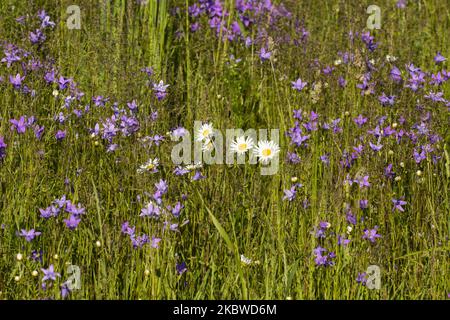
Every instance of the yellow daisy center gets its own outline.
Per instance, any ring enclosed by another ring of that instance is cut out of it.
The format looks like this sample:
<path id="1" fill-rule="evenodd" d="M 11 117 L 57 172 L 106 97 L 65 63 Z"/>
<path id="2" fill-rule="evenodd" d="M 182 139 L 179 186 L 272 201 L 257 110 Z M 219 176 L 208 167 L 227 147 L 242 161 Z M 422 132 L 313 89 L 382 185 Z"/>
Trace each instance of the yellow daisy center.
<path id="1" fill-rule="evenodd" d="M 238 145 L 238 149 L 239 151 L 243 151 L 247 150 L 247 145 L 246 143 L 242 143 Z"/>
<path id="2" fill-rule="evenodd" d="M 205 137 L 209 136 L 210 132 L 210 130 L 208 129 L 204 129 L 202 132 L 202 136 Z"/>
<path id="3" fill-rule="evenodd" d="M 272 150 L 268 148 L 263 150 L 262 151 L 262 155 L 266 157 L 270 156 L 272 154 Z"/>

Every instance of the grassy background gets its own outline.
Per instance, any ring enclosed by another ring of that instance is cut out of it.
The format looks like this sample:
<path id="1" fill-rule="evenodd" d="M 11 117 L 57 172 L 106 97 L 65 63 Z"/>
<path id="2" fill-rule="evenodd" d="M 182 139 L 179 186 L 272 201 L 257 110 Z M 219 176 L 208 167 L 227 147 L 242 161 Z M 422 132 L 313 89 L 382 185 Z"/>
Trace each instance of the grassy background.
<path id="1" fill-rule="evenodd" d="M 43 7 L 57 24 L 40 55 L 53 57 L 63 74 L 74 78 L 87 96 L 104 95 L 123 104 L 134 99 L 140 102 L 140 135 L 163 134 L 179 124 L 191 130 L 194 120 L 210 120 L 216 128 L 279 128 L 283 161 L 287 150 L 292 149 L 283 133 L 293 124 L 292 111 L 300 107 L 307 112 L 314 110 L 327 119 L 341 118 L 343 133 L 338 136 L 319 132 L 313 132 L 309 148 L 300 152 L 302 163 L 290 167 L 282 161 L 279 173 L 273 176 L 261 176 L 256 166 L 211 166 L 202 171 L 208 179 L 195 182 L 173 175 L 170 160 L 171 142 L 156 149 L 143 148 L 136 135 L 122 140 L 120 151 L 108 155 L 101 143 L 97 146 L 87 132 L 99 119 L 112 113 L 97 108 L 81 121 L 70 120 L 65 126 L 69 136 L 58 144 L 53 136 L 58 126 L 51 118 L 60 111 L 60 103 L 52 97 L 52 90 L 33 78 L 34 86 L 39 93 L 35 98 L 24 97 L 5 84 L 0 84 L 0 133 L 8 144 L 8 154 L 0 168 L 0 223 L 6 226 L 0 232 L 0 298 L 13 299 L 60 298 L 58 286 L 44 292 L 39 289 L 40 277 L 33 278 L 30 272 L 52 264 L 63 274 L 68 262 L 81 267 L 82 289 L 70 294 L 71 299 L 286 299 L 444 299 L 449 291 L 449 177 L 445 172 L 448 159 L 434 165 L 429 158 L 421 166 L 423 181 L 419 183 L 415 173 L 418 168 L 408 150 L 394 144 L 385 146 L 377 157 L 368 154 L 352 168 L 352 175 L 358 172 L 370 173 L 372 186 L 369 190 L 345 190 L 342 186 L 345 175 L 338 166 L 342 150 L 351 148 L 362 131 L 357 131 L 351 120 L 359 114 L 388 116 L 388 124 L 403 114 L 412 123 L 418 119 L 414 95 L 403 94 L 395 108 L 384 110 L 375 97 L 362 97 L 356 87 L 361 68 L 343 66 L 327 80 L 310 67 L 315 57 L 328 66 L 338 57 L 337 52 L 354 49 L 347 32 L 364 30 L 367 17 L 365 10 L 372 3 L 361 1 L 283 1 L 290 10 L 301 18 L 311 35 L 306 46 L 277 45 L 276 61 L 261 64 L 257 53 L 259 47 L 248 48 L 220 40 L 209 30 L 191 34 L 186 31 L 186 1 L 149 1 L 149 5 L 140 6 L 131 1 L 78 1 L 82 15 L 82 30 L 68 30 L 65 25 L 67 1 L 5 1 L 0 4 L 0 37 L 14 43 L 25 43 L 28 30 L 14 21 L 17 16 L 35 13 Z M 382 11 L 382 28 L 374 33 L 380 47 L 372 56 L 380 61 L 388 54 L 398 57 L 397 67 L 411 62 L 428 70 L 436 70 L 432 59 L 437 51 L 450 58 L 450 9 L 445 0 L 411 1 L 405 10 L 396 9 L 394 0 L 377 2 Z M 134 250 L 127 238 L 120 234 L 120 226 L 125 219 L 151 234 L 160 232 L 160 224 L 137 217 L 143 205 L 136 200 L 137 195 L 153 191 L 153 186 L 162 177 L 169 183 L 169 202 L 173 203 L 187 193 L 183 217 L 191 221 L 177 233 L 165 232 L 159 249 L 146 248 Z M 355 207 L 358 199 L 369 199 L 371 205 L 365 213 L 367 226 L 379 225 L 383 239 L 374 245 L 360 239 L 364 228 L 359 224 L 353 231 L 351 244 L 345 249 L 328 240 L 326 247 L 337 252 L 336 265 L 331 268 L 315 267 L 312 251 L 318 243 L 312 232 L 321 220 L 329 221 L 334 232 L 344 234 L 346 226 L 344 203 Z M 86 206 L 87 214 L 76 231 L 69 231 L 61 221 L 42 221 L 38 209 L 46 207 L 62 193 Z M 20 137 L 9 130 L 9 119 L 34 114 L 47 128 L 42 141 L 36 141 L 31 131 Z M 319 78 L 330 83 L 316 103 L 291 89 L 290 82 L 300 77 L 310 84 Z M 170 84 L 168 99 L 156 103 L 140 68 L 153 65 L 157 78 Z M 370 264 L 380 265 L 382 274 L 381 290 L 369 290 L 355 281 L 359 272 L 364 272 Z M 433 117 L 433 129 L 446 139 L 440 145 L 448 147 L 448 111 L 430 107 Z M 158 156 L 164 165 L 156 175 L 137 175 L 136 168 L 150 157 Z M 290 188 L 292 175 L 304 185 L 294 202 L 282 201 L 283 189 Z M 383 167 L 390 161 L 403 179 L 399 182 L 387 182 L 382 179 Z M 20 228 L 34 228 L 44 233 L 30 244 L 15 235 Z M 18 262 L 14 257 L 19 251 L 28 257 L 32 249 L 43 249 L 43 266 L 28 259 Z M 405 195 L 408 204 L 404 213 L 392 212 L 391 198 Z M 214 224 L 208 210 L 215 216 L 229 237 L 229 246 Z M 261 263 L 249 266 L 241 265 L 236 257 L 240 253 Z M 337 74 L 347 74 L 348 86 L 344 91 L 337 88 Z M 175 263 L 186 261 L 188 271 L 180 276 L 176 274 Z M 230 53 L 243 60 L 233 67 L 226 63 Z M 317 157 L 330 152 L 330 167 L 324 166 Z M 148 121 L 148 114 L 157 109 L 161 118 L 156 122 Z M 170 16 L 168 9 L 179 6 L 179 13 Z M 397 90 L 390 84 L 385 84 L 386 93 Z M 311 205 L 305 209 L 302 203 L 307 198 Z M 1 66 L 2 76 L 10 71 Z M 96 240 L 103 242 L 100 248 L 95 247 Z M 378 77 L 387 79 L 385 70 Z M 445 97 L 450 93 L 445 84 Z"/>

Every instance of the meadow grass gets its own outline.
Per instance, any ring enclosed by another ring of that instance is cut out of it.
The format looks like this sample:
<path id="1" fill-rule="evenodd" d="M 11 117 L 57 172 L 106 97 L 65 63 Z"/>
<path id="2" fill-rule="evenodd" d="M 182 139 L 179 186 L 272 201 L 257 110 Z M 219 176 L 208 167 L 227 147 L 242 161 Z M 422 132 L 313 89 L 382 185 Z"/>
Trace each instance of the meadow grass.
<path id="1" fill-rule="evenodd" d="M 36 91 L 36 96 L 25 95 L 8 84 L 8 75 L 22 72 L 18 63 L 10 68 L 0 65 L 0 134 L 8 145 L 0 170 L 0 299 L 20 299 L 61 298 L 60 286 L 67 278 L 67 266 L 71 264 L 81 267 L 81 289 L 70 292 L 68 299 L 307 299 L 445 299 L 449 291 L 450 172 L 448 108 L 436 106 L 388 81 L 388 69 L 381 68 L 373 73 L 385 93 L 398 95 L 394 108 L 382 107 L 377 98 L 382 93 L 363 97 L 356 86 L 364 72 L 366 55 L 383 65 L 387 54 L 399 57 L 395 64 L 403 70 L 407 62 L 436 73 L 433 59 L 437 51 L 450 58 L 450 7 L 445 0 L 410 1 L 405 9 L 396 8 L 395 1 L 377 1 L 382 11 L 382 29 L 371 31 L 380 47 L 370 54 L 360 43 L 349 41 L 348 31 L 366 31 L 368 1 L 280 1 L 296 16 L 310 33 L 307 43 L 297 46 L 275 42 L 271 59 L 262 62 L 259 56 L 260 46 L 237 43 L 205 26 L 195 33 L 189 31 L 191 20 L 186 9 L 194 1 L 150 1 L 145 5 L 123 0 L 99 1 L 80 0 L 82 30 L 69 30 L 66 25 L 68 1 L 4 1 L 0 3 L 0 39 L 26 48 L 42 60 L 51 59 L 65 77 L 73 77 L 85 95 L 82 105 L 90 104 L 90 112 L 78 120 L 73 114 L 61 125 L 53 117 L 63 110 L 63 99 L 52 96 L 57 84 L 48 85 L 31 71 L 25 82 Z M 210 165 L 201 170 L 207 179 L 191 181 L 191 175 L 174 176 L 170 155 L 173 144 L 166 133 L 180 125 L 191 131 L 195 120 L 211 122 L 215 128 L 269 128 L 280 129 L 280 169 L 276 175 L 261 176 L 259 165 Z M 357 128 L 352 120 L 361 113 L 369 118 L 370 128 L 376 127 L 376 117 L 384 115 L 389 125 L 403 115 L 410 124 L 419 122 L 426 110 L 433 116 L 429 129 L 444 138 L 434 146 L 441 158 L 437 163 L 429 157 L 417 165 L 409 148 L 387 139 L 380 153 L 368 151 L 347 171 L 339 165 L 345 150 L 353 150 L 369 127 Z M 120 148 L 108 154 L 106 141 L 89 133 L 95 124 L 112 115 L 110 108 L 93 107 L 91 97 L 101 95 L 125 108 L 128 101 L 138 100 L 139 131 L 118 141 Z M 286 163 L 286 152 L 295 150 L 285 134 L 294 124 L 293 112 L 297 109 L 320 114 L 320 120 L 340 118 L 341 134 L 321 130 L 312 132 L 307 147 L 296 150 L 302 161 L 294 165 Z M 180 222 L 190 220 L 176 232 L 162 229 L 162 221 L 139 217 L 147 193 L 152 193 L 158 180 L 165 179 L 169 187 L 163 204 L 173 204 L 186 195 Z M 41 219 L 39 211 L 64 194 L 87 209 L 77 229 L 69 230 L 61 219 Z M 41 49 L 28 43 L 29 26 L 16 23 L 15 18 L 28 14 L 32 17 L 43 8 L 56 24 Z M 129 238 L 120 232 L 125 220 L 136 226 L 137 231 L 162 238 L 158 250 L 148 245 L 134 249 Z M 38 141 L 30 128 L 22 135 L 10 129 L 10 120 L 24 115 L 34 115 L 46 131 Z M 329 78 L 313 67 L 315 58 L 324 66 L 334 64 L 339 52 L 352 51 L 360 63 L 340 65 Z M 355 280 L 371 264 L 381 268 L 381 289 L 371 290 Z M 153 79 L 169 84 L 167 98 L 157 102 L 142 67 L 154 67 Z M 316 266 L 313 251 L 319 244 L 336 253 L 333 266 Z M 294 91 L 290 83 L 300 77 L 309 87 L 320 81 L 323 86 L 315 102 L 308 93 Z M 347 246 L 338 245 L 336 237 L 347 233 L 346 209 L 351 208 L 358 219 Z M 52 264 L 61 275 L 52 287 L 42 290 L 42 269 Z M 370 175 L 370 189 L 344 185 L 347 173 L 352 177 Z M 149 158 L 160 158 L 159 172 L 139 174 L 135 170 Z M 293 176 L 303 185 L 292 202 L 283 200 L 284 190 L 291 188 Z M 139 138 L 157 134 L 167 136 L 161 146 L 145 147 Z M 365 229 L 377 225 L 382 236 L 375 243 L 362 239 Z M 230 13 L 223 21 L 228 27 L 236 18 L 235 1 L 227 0 L 222 3 Z M 17 235 L 20 230 L 33 228 L 43 233 L 30 243 Z M 329 236 L 322 240 L 314 235 L 320 221 L 330 222 Z M 274 32 L 298 36 L 292 20 Z M 383 169 L 391 162 L 400 181 L 383 177 Z M 404 212 L 393 211 L 392 198 L 408 201 Z M 67 135 L 61 142 L 54 139 L 57 129 L 66 129 Z M 344 91 L 338 86 L 338 75 L 344 74 L 348 83 Z M 33 250 L 43 250 L 41 263 L 30 258 Z M 360 199 L 369 199 L 369 208 L 362 210 L 357 205 Z M 186 262 L 187 271 L 179 274 L 175 265 Z M 240 254 L 254 261 L 249 266 L 241 262 Z M 426 105 L 422 113 L 416 107 L 418 98 Z M 447 83 L 440 88 L 447 98 L 450 90 Z M 329 166 L 319 159 L 329 153 Z M 158 120 L 151 121 L 150 113 L 158 111 Z M 257 32 L 253 29 L 245 35 L 255 39 Z M 233 63 L 230 54 L 243 60 Z M 25 257 L 19 261 L 15 258 L 19 252 Z"/>

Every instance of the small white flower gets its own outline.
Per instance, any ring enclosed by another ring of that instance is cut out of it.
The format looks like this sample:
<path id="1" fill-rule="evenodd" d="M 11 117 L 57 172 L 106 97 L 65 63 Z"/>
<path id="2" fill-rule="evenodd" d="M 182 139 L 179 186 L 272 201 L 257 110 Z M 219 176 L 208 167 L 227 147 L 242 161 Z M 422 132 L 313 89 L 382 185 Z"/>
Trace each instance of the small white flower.
<path id="1" fill-rule="evenodd" d="M 159 165 L 159 159 L 157 158 L 153 159 L 150 159 L 144 164 L 140 166 L 137 170 L 137 172 L 141 174 L 142 173 L 149 171 L 153 172 L 157 172 L 157 168 Z"/>
<path id="2" fill-rule="evenodd" d="M 334 61 L 334 65 L 337 66 L 341 64 L 342 62 L 342 60 L 340 59 L 338 59 Z"/>
<path id="3" fill-rule="evenodd" d="M 190 164 L 185 166 L 185 169 L 191 171 L 197 169 L 199 169 L 203 167 L 202 163 L 193 163 L 195 164 Z"/>
<path id="4" fill-rule="evenodd" d="M 20 253 L 19 252 L 16 256 L 16 258 L 19 262 L 20 261 L 23 259 L 23 255 Z"/>
<path id="5" fill-rule="evenodd" d="M 38 275 L 38 271 L 37 270 L 33 270 L 31 274 L 32 274 L 33 277 L 37 277 Z"/>
<path id="6" fill-rule="evenodd" d="M 230 147 L 231 151 L 239 154 L 243 154 L 253 148 L 254 144 L 253 140 L 249 137 L 241 136 L 235 140 L 231 143 Z"/>
<path id="7" fill-rule="evenodd" d="M 260 261 L 258 260 L 253 260 L 244 256 L 245 255 L 241 254 L 240 257 L 241 262 L 245 265 L 256 265 L 260 264 Z"/>
<path id="8" fill-rule="evenodd" d="M 352 226 L 347 226 L 347 234 L 350 234 L 351 233 L 353 229 Z"/>
<path id="9" fill-rule="evenodd" d="M 214 144 L 212 140 L 208 138 L 204 141 L 204 142 L 202 146 L 202 150 L 205 151 L 212 151 L 214 148 Z"/>
<path id="10" fill-rule="evenodd" d="M 265 141 L 259 141 L 257 146 L 254 150 L 254 154 L 258 157 L 260 162 L 266 163 L 270 161 L 272 159 L 279 153 L 280 149 L 279 147 L 275 142 L 271 141 L 263 140 Z"/>
<path id="11" fill-rule="evenodd" d="M 54 89 L 56 90 L 53 90 L 52 95 L 55 97 L 59 95 L 59 94 L 58 90 Z"/>
<path id="12" fill-rule="evenodd" d="M 97 247 L 101 247 L 101 242 L 97 240 L 95 244 L 96 244 Z"/>
<path id="13" fill-rule="evenodd" d="M 250 259 L 246 257 L 242 254 L 241 253 L 240 258 L 242 263 L 246 265 L 249 265 L 253 263 L 254 262 Z"/>
<path id="14" fill-rule="evenodd" d="M 213 132 L 213 128 L 211 124 L 210 123 L 206 123 L 202 125 L 197 132 L 197 136 L 196 140 L 198 141 L 202 141 L 207 139 L 211 136 Z"/>
<path id="15" fill-rule="evenodd" d="M 19 276 L 15 276 L 14 279 L 16 282 L 20 281 L 20 277 Z"/>
<path id="16" fill-rule="evenodd" d="M 389 62 L 395 62 L 397 59 L 397 57 L 389 55 L 386 55 L 386 61 Z"/>

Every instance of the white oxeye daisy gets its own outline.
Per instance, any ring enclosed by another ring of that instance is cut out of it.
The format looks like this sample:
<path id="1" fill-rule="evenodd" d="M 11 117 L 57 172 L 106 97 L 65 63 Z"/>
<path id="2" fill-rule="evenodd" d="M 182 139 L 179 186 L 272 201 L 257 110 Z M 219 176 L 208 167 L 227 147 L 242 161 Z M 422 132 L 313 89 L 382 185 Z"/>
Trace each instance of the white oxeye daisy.
<path id="1" fill-rule="evenodd" d="M 207 139 L 211 136 L 213 132 L 213 128 L 211 124 L 210 123 L 206 123 L 202 125 L 197 132 L 197 136 L 196 140 L 198 141 L 202 141 Z"/>
<path id="2" fill-rule="evenodd" d="M 265 141 L 259 141 L 257 146 L 254 150 L 254 154 L 258 157 L 260 162 L 266 163 L 268 162 L 278 154 L 280 150 L 278 145 L 275 142 L 271 141 L 263 140 Z"/>
<path id="3" fill-rule="evenodd" d="M 230 144 L 231 151 L 239 154 L 243 154 L 249 150 L 253 148 L 254 144 L 253 140 L 250 137 L 240 136 Z"/>
<path id="4" fill-rule="evenodd" d="M 158 171 L 157 168 L 159 165 L 159 159 L 157 158 L 153 159 L 150 159 L 144 164 L 140 166 L 137 170 L 138 173 L 143 173 L 147 171 L 154 173 Z"/>
<path id="5" fill-rule="evenodd" d="M 204 141 L 204 142 L 202 146 L 202 150 L 205 151 L 212 151 L 214 147 L 214 144 L 212 140 L 208 138 Z"/>

